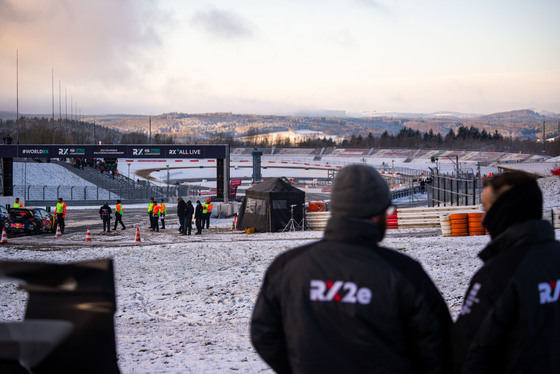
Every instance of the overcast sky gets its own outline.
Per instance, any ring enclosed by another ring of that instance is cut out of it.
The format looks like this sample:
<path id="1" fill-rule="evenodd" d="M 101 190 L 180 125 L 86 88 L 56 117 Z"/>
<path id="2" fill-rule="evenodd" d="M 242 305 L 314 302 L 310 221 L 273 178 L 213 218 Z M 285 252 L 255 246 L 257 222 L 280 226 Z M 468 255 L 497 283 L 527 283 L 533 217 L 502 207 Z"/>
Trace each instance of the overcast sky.
<path id="1" fill-rule="evenodd" d="M 16 96 L 19 96 L 19 113 L 52 113 L 52 73 L 54 69 L 55 112 L 94 114 L 122 113 L 137 114 L 224 112 L 268 114 L 289 114 L 309 110 L 342 110 L 349 113 L 394 111 L 405 112 L 454 111 L 485 114 L 518 109 L 533 108 L 560 113 L 560 0 L 276 0 L 176 0 L 0 0 L 0 110 L 16 111 Z M 16 65 L 19 69 L 19 84 L 16 84 Z"/>

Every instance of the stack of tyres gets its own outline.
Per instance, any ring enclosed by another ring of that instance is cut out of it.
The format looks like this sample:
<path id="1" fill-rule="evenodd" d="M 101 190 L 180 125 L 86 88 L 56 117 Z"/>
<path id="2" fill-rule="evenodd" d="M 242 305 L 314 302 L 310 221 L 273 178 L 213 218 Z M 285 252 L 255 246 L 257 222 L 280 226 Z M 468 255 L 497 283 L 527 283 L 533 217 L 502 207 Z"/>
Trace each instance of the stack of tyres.
<path id="1" fill-rule="evenodd" d="M 449 215 L 450 219 L 451 227 L 451 236 L 469 236 L 468 227 L 468 213 L 454 213 Z"/>
<path id="2" fill-rule="evenodd" d="M 469 212 L 468 215 L 468 227 L 469 235 L 471 236 L 484 235 L 487 233 L 482 225 L 483 212 Z"/>
<path id="3" fill-rule="evenodd" d="M 393 214 L 387 216 L 387 228 L 390 229 L 398 229 L 398 214 L 397 209 L 395 209 Z"/>
<path id="4" fill-rule="evenodd" d="M 442 234 L 442 236 L 447 237 L 451 236 L 452 232 L 451 228 L 450 215 L 448 214 L 443 214 L 441 215 L 440 216 L 440 223 Z"/>

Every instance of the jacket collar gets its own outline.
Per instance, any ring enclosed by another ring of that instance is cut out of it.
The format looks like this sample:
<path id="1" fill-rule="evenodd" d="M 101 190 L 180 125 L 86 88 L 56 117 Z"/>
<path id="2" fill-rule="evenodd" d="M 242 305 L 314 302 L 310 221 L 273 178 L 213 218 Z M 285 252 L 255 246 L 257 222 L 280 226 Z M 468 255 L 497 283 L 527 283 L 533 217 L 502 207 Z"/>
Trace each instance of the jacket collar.
<path id="1" fill-rule="evenodd" d="M 530 220 L 510 226 L 493 240 L 479 253 L 479 257 L 486 263 L 492 258 L 502 253 L 507 252 L 511 248 L 517 246 L 527 246 L 542 242 L 555 241 L 555 233 L 553 227 L 548 221 L 542 220 Z"/>
<path id="2" fill-rule="evenodd" d="M 355 244 L 359 244 L 369 246 L 377 246 L 376 243 L 380 241 L 380 234 L 378 226 L 372 222 L 366 219 L 353 218 L 347 217 L 331 217 L 327 224 L 325 231 L 324 240 L 343 242 Z"/>

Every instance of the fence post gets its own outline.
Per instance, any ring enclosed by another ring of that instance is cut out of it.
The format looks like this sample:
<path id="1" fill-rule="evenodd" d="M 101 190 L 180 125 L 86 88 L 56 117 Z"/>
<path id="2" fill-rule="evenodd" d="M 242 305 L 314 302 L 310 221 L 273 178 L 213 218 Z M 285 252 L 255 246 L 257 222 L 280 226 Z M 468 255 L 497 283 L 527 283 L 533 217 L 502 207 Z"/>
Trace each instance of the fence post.
<path id="1" fill-rule="evenodd" d="M 477 180 L 475 177 L 473 180 L 473 189 L 472 193 L 473 191 L 472 197 L 473 195 L 473 204 L 471 205 L 476 205 L 476 194 Z"/>

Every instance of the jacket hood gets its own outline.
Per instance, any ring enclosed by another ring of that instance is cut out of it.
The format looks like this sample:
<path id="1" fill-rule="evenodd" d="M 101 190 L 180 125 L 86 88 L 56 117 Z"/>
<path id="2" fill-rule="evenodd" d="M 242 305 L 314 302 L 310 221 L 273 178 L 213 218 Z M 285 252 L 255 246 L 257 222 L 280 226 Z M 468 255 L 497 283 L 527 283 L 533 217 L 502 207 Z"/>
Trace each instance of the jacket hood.
<path id="1" fill-rule="evenodd" d="M 526 183 L 516 186 L 505 192 L 500 196 L 487 212 L 483 221 L 483 225 L 488 231 L 493 240 L 508 228 L 513 225 L 519 223 L 534 219 L 542 219 L 542 203 L 543 205 L 542 193 L 536 182 L 530 183 Z"/>

